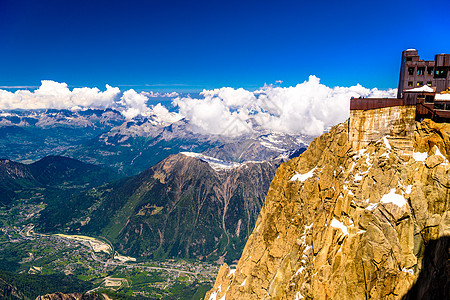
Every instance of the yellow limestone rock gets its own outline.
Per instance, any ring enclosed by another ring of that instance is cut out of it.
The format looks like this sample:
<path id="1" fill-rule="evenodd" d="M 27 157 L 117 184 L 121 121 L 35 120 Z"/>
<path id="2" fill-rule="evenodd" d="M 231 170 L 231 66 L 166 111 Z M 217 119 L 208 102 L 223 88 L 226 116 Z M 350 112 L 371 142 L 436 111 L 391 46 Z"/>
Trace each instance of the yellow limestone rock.
<path id="1" fill-rule="evenodd" d="M 338 125 L 313 141 L 306 152 L 279 167 L 271 185 L 253 232 L 249 238 L 236 269 L 232 271 L 225 265 L 221 268 L 214 286 L 204 299 L 401 299 L 415 283 L 421 270 L 426 246 L 434 240 L 450 234 L 449 190 L 450 186 L 450 124 L 437 124 L 428 120 L 417 124 L 409 142 L 415 146 L 410 156 L 391 146 L 388 138 L 383 137 L 355 151 L 348 139 L 348 123 Z"/>

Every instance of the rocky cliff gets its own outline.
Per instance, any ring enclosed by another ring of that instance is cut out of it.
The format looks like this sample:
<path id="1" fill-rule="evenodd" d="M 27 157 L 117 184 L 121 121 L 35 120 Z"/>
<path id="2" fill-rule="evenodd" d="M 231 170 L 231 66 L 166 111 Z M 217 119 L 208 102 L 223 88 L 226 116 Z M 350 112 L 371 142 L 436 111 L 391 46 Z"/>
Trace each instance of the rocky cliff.
<path id="1" fill-rule="evenodd" d="M 348 137 L 349 128 L 342 123 L 313 141 L 307 151 L 300 156 L 281 165 L 277 171 L 253 231 L 235 270 L 225 265 L 221 267 L 214 286 L 204 299 L 401 299 L 409 290 L 410 299 L 448 299 L 449 289 L 448 237 L 450 233 L 449 193 L 450 124 L 437 124 L 427 120 L 417 124 L 412 137 L 414 149 L 410 156 L 401 155 L 385 136 L 355 152 Z M 418 277 L 429 277 L 421 281 Z M 416 289 L 415 295 L 410 295 Z"/>
<path id="2" fill-rule="evenodd" d="M 24 300 L 29 300 L 31 299 L 27 297 L 13 285 L 7 282 L 0 278 L 0 299 L 17 300 L 21 299 Z"/>
<path id="3" fill-rule="evenodd" d="M 106 300 L 110 299 L 108 296 L 100 294 L 86 294 L 74 293 L 68 294 L 58 293 L 54 293 L 52 294 L 47 294 L 42 296 L 38 296 L 35 300 Z"/>

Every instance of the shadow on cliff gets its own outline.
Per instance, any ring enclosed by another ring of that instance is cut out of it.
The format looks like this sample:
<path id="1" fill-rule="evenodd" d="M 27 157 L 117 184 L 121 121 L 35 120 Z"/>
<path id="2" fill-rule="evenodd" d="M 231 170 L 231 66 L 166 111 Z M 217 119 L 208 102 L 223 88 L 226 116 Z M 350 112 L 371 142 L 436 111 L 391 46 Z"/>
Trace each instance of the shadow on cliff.
<path id="1" fill-rule="evenodd" d="M 423 261 L 423 267 L 420 273 L 417 281 L 402 299 L 402 300 L 435 299 L 450 299 L 450 263 L 449 259 L 450 243 L 450 236 L 446 236 L 429 242 L 425 249 Z"/>

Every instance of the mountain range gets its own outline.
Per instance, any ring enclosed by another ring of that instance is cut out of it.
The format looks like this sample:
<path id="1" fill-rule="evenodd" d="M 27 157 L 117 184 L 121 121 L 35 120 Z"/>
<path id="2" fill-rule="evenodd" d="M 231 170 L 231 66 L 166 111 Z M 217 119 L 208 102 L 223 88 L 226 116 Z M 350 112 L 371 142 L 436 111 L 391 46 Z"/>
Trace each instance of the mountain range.
<path id="1" fill-rule="evenodd" d="M 312 138 L 304 135 L 290 135 L 260 129 L 255 125 L 251 133 L 235 136 L 201 133 L 185 119 L 175 120 L 171 123 L 161 120 L 157 115 L 153 115 L 126 120 L 120 112 L 111 109 L 103 110 L 90 110 L 79 111 L 59 110 L 9 111 L 0 113 L 0 157 L 16 161 L 29 163 L 49 155 L 60 155 L 70 157 L 88 163 L 111 167 L 124 176 L 134 175 L 152 166 L 170 155 L 185 151 L 201 153 L 227 161 L 237 162 L 254 161 L 262 161 L 282 155 L 288 156 L 299 149 L 305 148 Z"/>
<path id="2" fill-rule="evenodd" d="M 86 140 L 87 136 L 74 138 L 78 141 L 60 153 L 66 156 L 49 156 L 28 165 L 3 159 L 0 171 L 4 178 L 1 188 L 7 196 L 4 203 L 36 194 L 36 188 L 44 188 L 42 200 L 46 206 L 40 213 L 37 228 L 43 232 L 79 233 L 105 237 L 111 241 L 119 252 L 131 256 L 154 259 L 175 258 L 190 258 L 211 261 L 222 261 L 233 262 L 238 258 L 253 227 L 271 181 L 278 166 L 292 155 L 304 151 L 309 138 L 265 131 L 233 137 L 197 133 L 184 118 L 169 124 L 160 120 L 155 116 L 125 120 L 114 110 L 98 111 L 50 111 L 3 113 L 0 123 L 4 132 L 12 129 L 27 132 L 33 130 L 49 132 L 58 135 L 56 128 L 67 130 L 86 130 L 93 134 L 98 130 L 105 130 L 101 134 Z M 24 134 L 15 137 L 25 143 Z M 113 170 L 122 175 L 119 181 Z M 24 155 L 23 160 L 30 156 Z"/>
<path id="3" fill-rule="evenodd" d="M 281 161 L 275 160 L 260 162 L 230 163 L 195 153 L 182 153 L 168 157 L 159 163 L 137 175 L 95 188 L 89 190 L 54 206 L 50 206 L 41 213 L 41 230 L 48 232 L 61 231 L 107 237 L 119 252 L 130 256 L 156 259 L 175 258 L 191 258 L 203 260 L 232 262 L 238 258 L 247 238 L 253 227 L 272 178 Z"/>
<path id="4" fill-rule="evenodd" d="M 108 166 L 125 175 L 134 175 L 157 163 L 169 155 L 185 151 L 201 153 L 227 161 L 235 162 L 256 161 L 262 161 L 274 158 L 281 155 L 288 155 L 301 148 L 306 148 L 310 138 L 302 135 L 293 135 L 264 131 L 257 131 L 250 134 L 235 137 L 198 133 L 187 120 L 183 119 L 170 124 L 157 122 L 151 118 L 147 118 L 140 120 L 128 121 L 106 132 L 76 148 L 70 149 L 61 154 L 88 162 Z"/>
<path id="5" fill-rule="evenodd" d="M 311 138 L 303 135 L 289 135 L 255 128 L 251 133 L 238 136 L 215 135 L 198 132 L 185 118 L 168 124 L 154 115 L 127 120 L 115 110 L 61 111 L 48 110 L 31 112 L 21 111 L 0 113 L 0 134 L 5 137 L 0 143 L 0 152 L 5 158 L 0 161 L 0 191 L 4 196 L 1 204 L 6 214 L 15 213 L 23 206 L 30 212 L 7 220 L 8 224 L 22 226 L 47 234 L 62 233 L 92 236 L 108 240 L 118 253 L 136 258 L 139 261 L 174 259 L 222 263 L 233 263 L 237 261 L 253 228 L 275 172 L 280 164 L 304 151 Z"/>
<path id="6" fill-rule="evenodd" d="M 23 162 L 31 162 L 36 161 L 48 155 L 57 155 L 69 148 L 75 147 L 108 130 L 123 123 L 125 119 L 119 112 L 111 109 L 101 110 L 88 109 L 83 111 L 57 110 L 26 110 L 4 111 L 0 112 L 0 158 L 7 158 L 11 160 Z"/>

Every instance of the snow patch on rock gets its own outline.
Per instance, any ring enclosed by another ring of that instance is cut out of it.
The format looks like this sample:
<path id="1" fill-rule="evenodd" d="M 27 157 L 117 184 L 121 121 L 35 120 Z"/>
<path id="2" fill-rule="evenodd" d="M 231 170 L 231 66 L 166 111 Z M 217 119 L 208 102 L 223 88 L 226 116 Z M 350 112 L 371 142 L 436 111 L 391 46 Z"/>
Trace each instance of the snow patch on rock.
<path id="1" fill-rule="evenodd" d="M 299 180 L 300 182 L 304 182 L 306 180 L 310 178 L 314 175 L 314 171 L 318 168 L 316 166 L 315 168 L 304 174 L 301 174 L 297 173 L 289 180 L 292 181 Z"/>
<path id="2" fill-rule="evenodd" d="M 335 218 L 334 217 L 330 225 L 330 226 L 334 228 L 341 229 L 341 231 L 345 234 L 343 235 L 348 235 L 348 231 L 346 226 L 341 222 L 339 221 Z"/>
<path id="3" fill-rule="evenodd" d="M 207 162 L 214 170 L 218 171 L 236 168 L 242 165 L 242 164 L 224 161 L 216 158 L 207 156 L 200 153 L 188 152 L 181 152 L 181 154 L 199 159 L 202 161 Z"/>
<path id="4" fill-rule="evenodd" d="M 417 152 L 413 151 L 413 158 L 415 161 L 419 161 L 424 162 L 428 156 L 428 153 L 424 152 L 425 153 Z"/>
<path id="5" fill-rule="evenodd" d="M 243 279 L 245 280 L 239 285 L 241 286 L 245 286 L 247 278 Z"/>
<path id="6" fill-rule="evenodd" d="M 389 193 L 384 195 L 383 196 L 380 201 L 380 202 L 385 204 L 389 203 L 393 203 L 395 205 L 399 207 L 402 207 L 408 204 L 405 198 L 401 195 L 395 193 L 396 189 L 394 188 L 392 189 L 391 189 Z"/>
<path id="7" fill-rule="evenodd" d="M 377 208 L 378 204 L 379 203 L 374 203 L 369 205 L 364 209 L 371 211 L 372 211 Z"/>
<path id="8" fill-rule="evenodd" d="M 409 269 L 403 268 L 402 271 L 408 273 L 412 275 L 414 275 L 414 270 L 413 269 Z"/>
<path id="9" fill-rule="evenodd" d="M 387 149 L 391 150 L 392 148 L 386 136 L 382 138 L 385 145 Z"/>
<path id="10" fill-rule="evenodd" d="M 217 298 L 217 296 L 218 292 L 216 291 L 214 292 L 212 292 L 210 296 L 209 300 L 216 300 Z"/>
<path id="11" fill-rule="evenodd" d="M 301 295 L 300 291 L 298 291 L 295 296 L 294 300 L 298 300 L 303 299 L 305 298 Z"/>
<path id="12" fill-rule="evenodd" d="M 442 157 L 444 161 L 444 163 L 448 163 L 448 161 L 446 157 L 440 152 L 439 148 L 436 145 L 434 146 L 435 150 L 435 155 L 438 156 Z"/>

